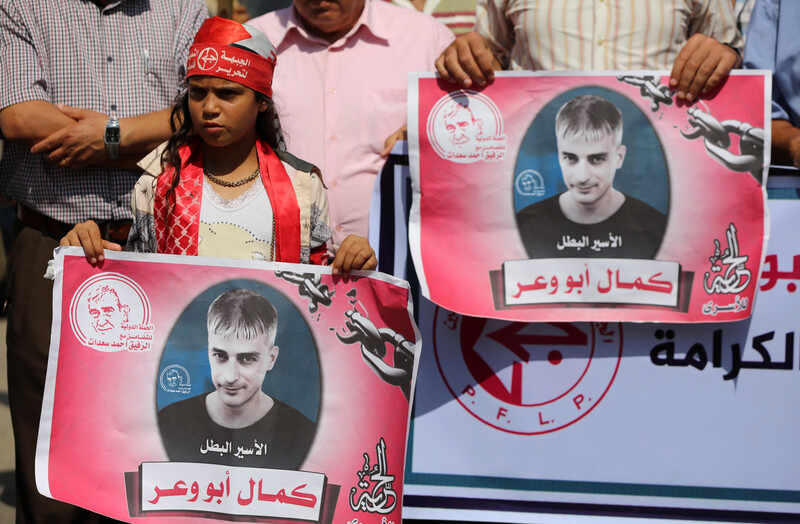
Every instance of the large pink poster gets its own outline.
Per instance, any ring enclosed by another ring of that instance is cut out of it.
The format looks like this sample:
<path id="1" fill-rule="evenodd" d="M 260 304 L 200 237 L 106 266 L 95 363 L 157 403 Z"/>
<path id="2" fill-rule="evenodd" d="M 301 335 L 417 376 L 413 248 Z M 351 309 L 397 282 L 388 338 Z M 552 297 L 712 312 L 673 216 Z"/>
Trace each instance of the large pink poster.
<path id="1" fill-rule="evenodd" d="M 666 73 L 607 74 L 501 73 L 484 89 L 464 90 L 426 74 L 410 78 L 409 135 L 414 198 L 410 221 L 411 250 L 424 295 L 442 307 L 465 315 L 525 321 L 632 321 L 711 322 L 743 319 L 751 315 L 766 235 L 764 181 L 769 149 L 768 76 L 750 72 L 732 75 L 718 93 L 689 105 L 673 100 Z"/>
<path id="2" fill-rule="evenodd" d="M 163 255 L 111 254 L 100 268 L 89 266 L 79 249 L 61 249 L 56 253 L 53 333 L 36 463 L 38 488 L 43 494 L 120 520 L 136 522 L 200 522 L 223 521 L 274 522 L 400 522 L 407 421 L 419 338 L 411 313 L 407 283 L 378 273 L 333 278 L 328 268 Z"/>

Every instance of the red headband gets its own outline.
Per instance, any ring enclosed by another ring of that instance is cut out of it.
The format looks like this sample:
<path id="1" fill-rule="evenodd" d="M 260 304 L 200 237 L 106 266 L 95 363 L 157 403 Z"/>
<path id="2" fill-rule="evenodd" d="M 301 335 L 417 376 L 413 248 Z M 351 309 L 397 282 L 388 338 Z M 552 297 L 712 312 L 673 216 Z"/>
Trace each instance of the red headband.
<path id="1" fill-rule="evenodd" d="M 251 27 L 246 27 L 234 21 L 216 17 L 206 20 L 198 31 L 189 52 L 186 77 L 201 75 L 218 77 L 242 84 L 269 97 L 272 97 L 272 80 L 276 63 L 276 53 L 272 45 L 263 33 Z M 264 57 L 259 51 L 270 54 Z"/>

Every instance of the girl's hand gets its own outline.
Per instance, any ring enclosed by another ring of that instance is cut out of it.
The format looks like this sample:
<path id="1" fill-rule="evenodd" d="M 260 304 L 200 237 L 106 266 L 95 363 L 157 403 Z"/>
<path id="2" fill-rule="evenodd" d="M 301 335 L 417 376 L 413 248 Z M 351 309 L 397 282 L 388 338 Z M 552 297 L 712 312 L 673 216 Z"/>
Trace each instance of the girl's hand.
<path id="1" fill-rule="evenodd" d="M 65 236 L 60 241 L 60 246 L 80 246 L 84 248 L 85 255 L 90 264 L 94 265 L 104 260 L 104 249 L 116 251 L 121 251 L 122 247 L 118 244 L 101 239 L 99 228 L 93 220 L 88 221 L 78 224 Z"/>
<path id="2" fill-rule="evenodd" d="M 340 245 L 332 264 L 332 273 L 335 275 L 341 274 L 348 275 L 351 270 L 371 270 L 377 268 L 377 261 L 374 250 L 370 247 L 368 239 L 354 235 L 348 235 Z"/>

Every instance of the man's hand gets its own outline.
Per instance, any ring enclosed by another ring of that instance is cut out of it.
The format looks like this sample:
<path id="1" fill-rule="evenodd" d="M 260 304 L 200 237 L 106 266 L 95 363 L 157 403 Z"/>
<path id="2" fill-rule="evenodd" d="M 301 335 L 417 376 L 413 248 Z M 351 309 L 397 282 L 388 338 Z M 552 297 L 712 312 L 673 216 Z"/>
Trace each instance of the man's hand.
<path id="1" fill-rule="evenodd" d="M 736 51 L 711 37 L 700 34 L 694 34 L 687 42 L 681 50 L 674 63 L 670 80 L 670 88 L 675 91 L 677 99 L 691 102 L 701 95 L 707 94 L 719 85 L 728 75 L 731 69 L 740 65 L 740 58 Z"/>
<path id="2" fill-rule="evenodd" d="M 772 121 L 772 154 L 771 163 L 781 165 L 791 165 L 800 168 L 800 130 L 787 120 L 776 119 Z"/>
<path id="3" fill-rule="evenodd" d="M 472 87 L 473 82 L 482 87 L 494 79 L 494 70 L 502 70 L 501 64 L 493 54 L 486 39 L 477 32 L 470 32 L 459 36 L 448 46 L 436 60 L 435 64 L 438 72 L 445 80 L 455 83 L 459 83 L 466 88 Z"/>
<path id="4" fill-rule="evenodd" d="M 68 116 L 74 119 L 76 123 L 55 132 L 36 144 L 31 149 L 31 153 L 44 155 L 46 161 L 72 169 L 77 169 L 94 164 L 98 164 L 106 160 L 104 137 L 108 116 L 94 111 L 58 104 L 58 109 Z"/>
<path id="5" fill-rule="evenodd" d="M 83 247 L 86 257 L 90 264 L 94 265 L 104 260 L 104 250 L 120 251 L 123 249 L 119 244 L 107 241 L 101 238 L 99 227 L 94 221 L 91 220 L 78 224 L 64 237 L 60 241 L 60 246 L 79 246 Z"/>
<path id="6" fill-rule="evenodd" d="M 393 133 L 385 139 L 384 150 L 380 154 L 381 157 L 387 157 L 391 152 L 396 142 L 400 140 L 407 140 L 407 124 L 404 124 L 402 127 Z"/>
<path id="7" fill-rule="evenodd" d="M 377 268 L 377 258 L 367 239 L 354 235 L 348 235 L 340 245 L 332 264 L 332 273 L 335 275 L 348 275 L 351 270 L 371 270 Z"/>

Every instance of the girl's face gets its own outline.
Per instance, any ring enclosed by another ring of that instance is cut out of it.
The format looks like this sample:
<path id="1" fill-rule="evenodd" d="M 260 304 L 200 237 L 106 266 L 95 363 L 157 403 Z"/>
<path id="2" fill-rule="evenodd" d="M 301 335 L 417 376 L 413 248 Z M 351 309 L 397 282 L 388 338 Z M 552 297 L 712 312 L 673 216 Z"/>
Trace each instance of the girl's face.
<path id="1" fill-rule="evenodd" d="M 255 143 L 256 129 L 256 121 L 259 114 L 267 109 L 267 100 L 257 100 L 255 91 L 238 83 L 221 78 L 206 76 L 192 76 L 188 82 L 188 98 L 189 110 L 195 130 L 205 143 L 213 147 L 228 147 L 250 142 Z"/>

